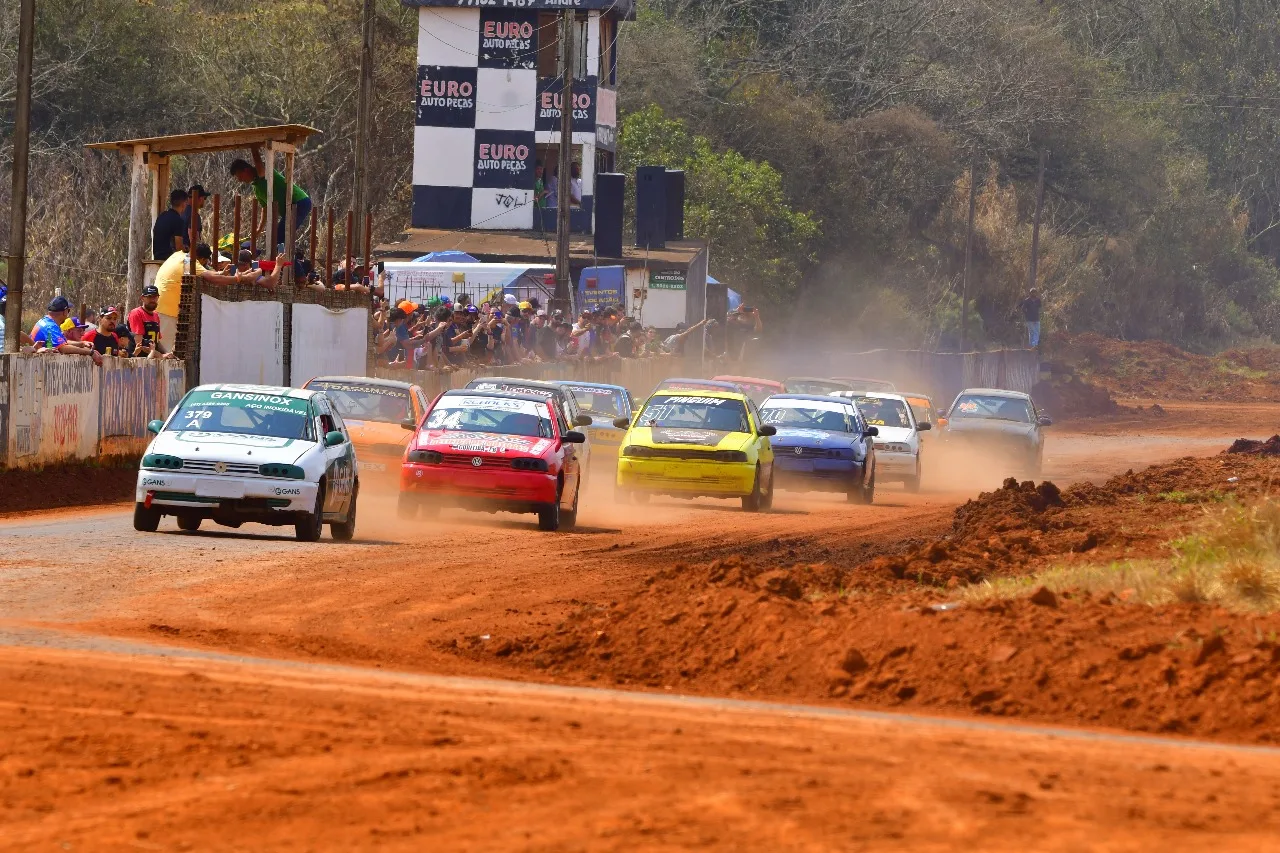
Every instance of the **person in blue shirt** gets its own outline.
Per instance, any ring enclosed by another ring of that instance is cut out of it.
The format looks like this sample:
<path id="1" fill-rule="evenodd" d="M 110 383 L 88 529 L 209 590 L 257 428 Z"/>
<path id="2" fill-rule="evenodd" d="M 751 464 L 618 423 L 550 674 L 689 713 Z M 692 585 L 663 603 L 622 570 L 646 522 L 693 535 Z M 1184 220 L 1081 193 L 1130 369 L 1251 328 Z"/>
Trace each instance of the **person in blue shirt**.
<path id="1" fill-rule="evenodd" d="M 96 364 L 102 364 L 102 356 L 96 351 L 91 343 L 87 344 L 82 341 L 72 341 L 67 339 L 62 331 L 62 324 L 66 321 L 71 310 L 70 302 L 64 296 L 57 296 L 47 305 L 47 314 L 38 321 L 30 334 L 35 346 L 69 355 L 86 355 L 92 358 Z"/>

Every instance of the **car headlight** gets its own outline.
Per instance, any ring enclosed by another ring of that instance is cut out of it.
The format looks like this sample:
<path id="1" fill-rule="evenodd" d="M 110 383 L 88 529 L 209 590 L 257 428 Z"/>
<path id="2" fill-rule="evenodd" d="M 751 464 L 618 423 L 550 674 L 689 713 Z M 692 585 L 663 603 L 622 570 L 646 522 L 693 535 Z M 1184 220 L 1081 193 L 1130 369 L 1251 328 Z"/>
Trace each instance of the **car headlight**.
<path id="1" fill-rule="evenodd" d="M 652 452 L 650 448 L 642 446 L 628 445 L 622 449 L 622 456 L 642 458 L 651 456 Z"/>
<path id="2" fill-rule="evenodd" d="M 440 452 L 429 450 L 410 450 L 406 458 L 408 462 L 420 464 L 435 465 L 441 464 L 443 456 Z"/>
<path id="3" fill-rule="evenodd" d="M 512 468 L 516 470 L 521 470 L 543 472 L 547 472 L 549 468 L 547 460 L 539 458 L 517 458 L 512 461 Z"/>
<path id="4" fill-rule="evenodd" d="M 306 475 L 304 469 L 295 465 L 285 464 L 268 463 L 259 466 L 258 472 L 262 476 L 266 477 L 290 479 L 305 479 Z"/>
<path id="5" fill-rule="evenodd" d="M 716 461 L 727 462 L 748 462 L 748 455 L 743 451 L 722 450 L 714 452 L 714 457 Z"/>
<path id="6" fill-rule="evenodd" d="M 175 470 L 183 468 L 183 461 L 180 457 L 164 454 L 147 454 L 143 457 L 142 464 L 142 468 Z"/>

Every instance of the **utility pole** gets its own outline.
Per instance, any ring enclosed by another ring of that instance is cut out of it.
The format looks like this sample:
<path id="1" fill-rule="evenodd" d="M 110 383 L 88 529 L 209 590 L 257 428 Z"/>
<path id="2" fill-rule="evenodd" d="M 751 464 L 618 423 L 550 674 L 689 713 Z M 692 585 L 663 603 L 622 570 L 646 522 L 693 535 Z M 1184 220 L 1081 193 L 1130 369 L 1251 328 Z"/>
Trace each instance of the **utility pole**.
<path id="1" fill-rule="evenodd" d="M 570 223 L 573 113 L 573 74 L 575 62 L 575 13 L 571 8 L 561 12 L 560 37 L 563 64 L 562 69 L 562 91 L 558 177 L 557 237 L 555 306 L 569 313 L 571 309 L 570 301 L 571 279 L 569 245 Z"/>
<path id="2" fill-rule="evenodd" d="M 1038 267 L 1038 249 L 1041 218 L 1044 195 L 1044 183 L 1047 159 L 1047 149 L 1041 149 L 1040 153 L 1036 200 L 1033 224 L 1033 235 L 1029 268 L 1028 285 L 1029 290 L 1036 287 Z"/>
<path id="3" fill-rule="evenodd" d="M 15 126 L 14 130 L 10 236 L 9 253 L 7 257 L 8 298 L 5 319 L 5 353 L 19 352 L 19 335 L 22 325 L 22 300 L 24 277 L 31 96 L 33 71 L 33 53 L 35 10 L 35 0 L 21 0 L 17 66 Z"/>
<path id="4" fill-rule="evenodd" d="M 966 351 L 968 342 L 968 303 L 972 256 L 972 247 L 975 217 L 976 197 L 976 180 L 977 158 L 975 153 L 971 158 L 970 173 L 969 177 L 970 181 L 964 268 L 962 290 L 962 306 L 960 336 L 960 352 Z"/>
<path id="5" fill-rule="evenodd" d="M 371 122 L 373 79 L 375 0 L 363 0 L 362 21 L 362 44 L 359 71 L 355 164 L 355 181 L 352 204 L 359 222 L 364 220 L 364 215 L 369 208 L 368 155 L 371 142 Z"/>

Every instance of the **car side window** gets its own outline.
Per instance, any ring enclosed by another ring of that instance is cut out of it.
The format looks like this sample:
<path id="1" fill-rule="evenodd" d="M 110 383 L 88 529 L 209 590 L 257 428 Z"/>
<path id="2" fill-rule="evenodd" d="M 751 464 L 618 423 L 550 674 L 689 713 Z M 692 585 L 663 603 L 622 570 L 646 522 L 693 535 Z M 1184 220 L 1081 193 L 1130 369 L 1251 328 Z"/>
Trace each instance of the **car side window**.
<path id="1" fill-rule="evenodd" d="M 547 406 L 555 421 L 558 435 L 562 437 L 568 432 L 570 428 L 564 412 L 561 406 L 557 405 L 554 400 L 549 400 Z"/>

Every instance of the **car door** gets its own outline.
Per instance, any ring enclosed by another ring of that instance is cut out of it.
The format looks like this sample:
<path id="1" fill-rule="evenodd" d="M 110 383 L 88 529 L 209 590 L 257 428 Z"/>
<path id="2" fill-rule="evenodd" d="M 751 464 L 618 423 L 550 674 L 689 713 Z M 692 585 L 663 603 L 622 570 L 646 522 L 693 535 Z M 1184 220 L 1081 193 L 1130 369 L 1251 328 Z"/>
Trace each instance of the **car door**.
<path id="1" fill-rule="evenodd" d="M 343 434 L 343 442 L 330 446 L 323 446 L 325 462 L 327 487 L 323 511 L 327 514 L 345 516 L 348 511 L 350 499 L 354 489 L 356 459 L 353 446 L 344 424 L 325 396 L 316 397 L 318 437 L 323 445 L 329 432 L 334 431 Z"/>
<path id="2" fill-rule="evenodd" d="M 564 485 L 561 497 L 561 504 L 563 509 L 572 509 L 581 483 L 582 461 L 577 452 L 579 446 L 562 440 L 570 428 L 562 407 L 553 400 L 548 400 L 547 405 L 552 414 L 555 429 L 560 442 L 560 449 L 562 456 L 562 469 L 564 476 Z"/>
<path id="3" fill-rule="evenodd" d="M 763 423 L 763 418 L 756 404 L 750 397 L 746 401 L 750 421 L 757 448 L 757 456 L 759 463 L 771 482 L 774 456 L 769 437 L 760 435 L 759 431 Z"/>
<path id="4" fill-rule="evenodd" d="M 564 396 L 563 413 L 569 429 L 582 431 L 574 423 L 581 411 L 571 393 L 565 391 Z M 591 460 L 591 451 L 590 435 L 589 431 L 584 433 L 587 439 L 582 445 L 567 445 L 571 450 L 580 468 L 586 469 L 589 465 Z"/>

